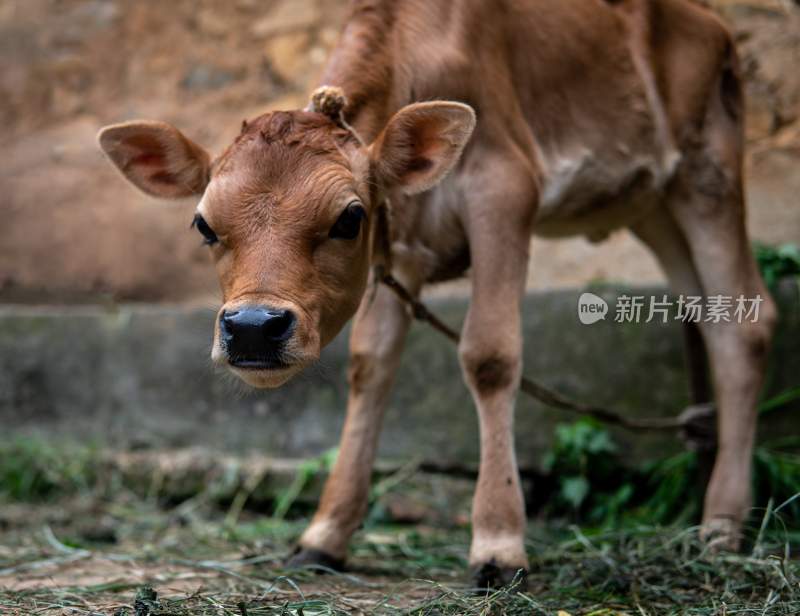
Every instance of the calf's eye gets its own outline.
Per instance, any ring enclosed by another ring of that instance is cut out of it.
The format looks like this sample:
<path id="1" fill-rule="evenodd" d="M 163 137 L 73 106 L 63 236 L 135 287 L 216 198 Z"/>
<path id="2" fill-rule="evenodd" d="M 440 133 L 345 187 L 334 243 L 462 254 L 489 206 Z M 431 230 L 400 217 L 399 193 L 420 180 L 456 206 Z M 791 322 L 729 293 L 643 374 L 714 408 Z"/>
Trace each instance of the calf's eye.
<path id="1" fill-rule="evenodd" d="M 199 229 L 198 230 L 204 238 L 204 244 L 208 245 L 212 245 L 218 242 L 218 237 L 205 220 L 200 214 L 195 214 L 191 227 Z"/>
<path id="2" fill-rule="evenodd" d="M 359 202 L 352 202 L 343 211 L 329 233 L 329 238 L 352 240 L 358 236 L 362 222 L 366 217 L 366 212 Z"/>

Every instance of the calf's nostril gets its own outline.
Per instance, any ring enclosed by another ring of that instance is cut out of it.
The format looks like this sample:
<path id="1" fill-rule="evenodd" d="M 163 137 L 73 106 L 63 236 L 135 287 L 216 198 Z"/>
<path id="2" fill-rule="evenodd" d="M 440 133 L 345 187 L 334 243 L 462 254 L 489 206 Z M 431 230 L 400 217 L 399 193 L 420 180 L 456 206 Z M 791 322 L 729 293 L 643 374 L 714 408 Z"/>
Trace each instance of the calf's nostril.
<path id="1" fill-rule="evenodd" d="M 223 336 L 228 337 L 231 335 L 231 331 L 233 323 L 229 313 L 227 312 L 223 312 L 219 320 L 220 332 Z"/>
<path id="2" fill-rule="evenodd" d="M 295 320 L 294 314 L 287 310 L 280 311 L 269 311 L 269 317 L 263 322 L 262 330 L 266 338 L 273 341 L 278 341 L 287 338 L 290 333 Z"/>

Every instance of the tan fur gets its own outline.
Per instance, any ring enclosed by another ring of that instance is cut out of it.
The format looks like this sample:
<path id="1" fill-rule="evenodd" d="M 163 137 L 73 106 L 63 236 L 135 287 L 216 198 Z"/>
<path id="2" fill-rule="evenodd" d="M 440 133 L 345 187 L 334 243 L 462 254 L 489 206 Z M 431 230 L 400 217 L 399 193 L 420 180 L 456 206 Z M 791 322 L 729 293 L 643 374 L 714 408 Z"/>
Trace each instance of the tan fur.
<path id="1" fill-rule="evenodd" d="M 294 363 L 288 370 L 239 375 L 256 386 L 277 386 L 311 362 L 359 307 L 351 339 L 350 395 L 339 457 L 302 546 L 341 559 L 364 513 L 382 415 L 408 324 L 408 313 L 385 288 L 364 299 L 377 222 L 390 202 L 393 273 L 416 293 L 427 282 L 458 276 L 471 266 L 473 293 L 459 352 L 465 380 L 475 400 L 480 419 L 481 463 L 473 510 L 472 565 L 494 564 L 511 570 L 528 566 L 523 543 L 525 518 L 513 446 L 513 407 L 521 370 L 520 300 L 524 291 L 530 234 L 585 234 L 598 239 L 618 228 L 630 227 L 657 254 L 677 292 L 766 297 L 761 323 L 701 326 L 712 365 L 719 415 L 720 450 L 705 500 L 704 529 L 725 547 L 736 547 L 749 503 L 750 460 L 755 428 L 755 408 L 775 311 L 750 255 L 745 229 L 742 181 L 742 107 L 737 58 L 728 32 L 711 12 L 687 0 L 452 0 L 355 0 L 340 42 L 329 61 L 322 82 L 333 87 L 314 100 L 309 111 L 273 112 L 257 118 L 210 168 L 210 182 L 199 191 L 196 181 L 207 173 L 207 156 L 173 128 L 149 123 L 112 127 L 101 135 L 101 145 L 132 182 L 148 192 L 171 198 L 190 190 L 204 196 L 198 209 L 221 239 L 213 249 L 227 309 L 252 302 L 293 309 L 300 322 L 289 345 Z M 355 241 L 330 240 L 326 234 L 348 202 L 355 199 L 364 204 L 370 222 Z M 159 187 L 148 180 L 155 173 L 161 183 L 173 176 L 181 185 Z M 217 343 L 214 358 L 226 362 Z"/>

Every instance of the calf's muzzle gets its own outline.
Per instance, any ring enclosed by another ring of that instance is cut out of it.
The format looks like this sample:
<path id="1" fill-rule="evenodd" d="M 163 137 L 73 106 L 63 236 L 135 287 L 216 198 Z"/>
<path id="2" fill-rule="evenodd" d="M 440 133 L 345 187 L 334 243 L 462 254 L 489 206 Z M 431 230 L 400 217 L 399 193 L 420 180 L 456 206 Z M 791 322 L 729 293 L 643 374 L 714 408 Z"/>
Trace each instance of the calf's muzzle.
<path id="1" fill-rule="evenodd" d="M 257 306 L 259 307 L 241 307 L 237 309 L 223 311 L 220 316 L 220 337 L 222 345 L 228 356 L 228 360 L 231 365 L 239 368 L 264 369 L 286 368 L 286 362 L 283 358 L 283 353 L 286 342 L 291 338 L 295 327 L 296 316 L 289 310 Z"/>

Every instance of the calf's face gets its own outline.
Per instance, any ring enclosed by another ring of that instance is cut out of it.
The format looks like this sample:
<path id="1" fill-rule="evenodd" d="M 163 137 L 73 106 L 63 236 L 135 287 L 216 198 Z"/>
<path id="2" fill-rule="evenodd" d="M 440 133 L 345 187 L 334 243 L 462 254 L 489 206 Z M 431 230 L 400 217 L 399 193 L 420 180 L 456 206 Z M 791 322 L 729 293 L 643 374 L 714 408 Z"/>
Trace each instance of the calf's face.
<path id="1" fill-rule="evenodd" d="M 474 112 L 463 104 L 445 102 L 413 104 L 398 111 L 372 145 L 363 145 L 351 131 L 323 114 L 301 111 L 268 113 L 243 126 L 241 133 L 222 155 L 213 161 L 207 152 L 171 126 L 160 122 L 132 122 L 106 127 L 99 133 L 99 145 L 127 180 L 149 195 L 164 198 L 201 197 L 191 223 L 207 245 L 216 265 L 224 301 L 215 323 L 212 357 L 253 387 L 278 387 L 319 357 L 321 349 L 336 336 L 354 314 L 365 291 L 376 232 L 378 213 L 391 191 L 420 192 L 433 186 L 454 166 L 474 127 Z"/>

